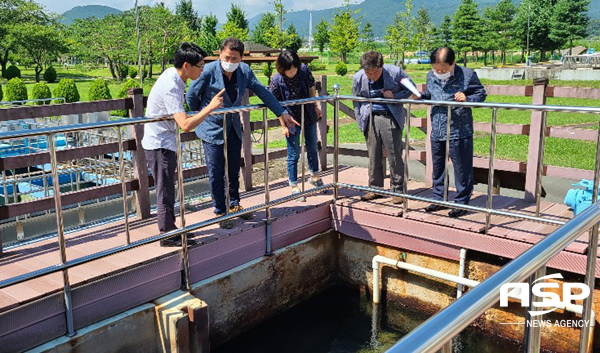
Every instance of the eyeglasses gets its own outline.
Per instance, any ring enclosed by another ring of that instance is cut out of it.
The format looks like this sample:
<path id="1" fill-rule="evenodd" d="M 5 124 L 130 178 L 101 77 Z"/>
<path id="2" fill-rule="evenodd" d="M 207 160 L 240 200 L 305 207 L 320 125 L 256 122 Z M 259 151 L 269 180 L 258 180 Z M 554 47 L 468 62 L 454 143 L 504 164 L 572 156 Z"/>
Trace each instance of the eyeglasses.
<path id="1" fill-rule="evenodd" d="M 238 57 L 226 56 L 228 55 L 224 55 L 223 54 L 222 59 L 226 61 L 237 62 L 241 60 L 242 59 Z"/>
<path id="2" fill-rule="evenodd" d="M 195 66 L 201 70 L 203 70 L 204 66 L 204 64 L 198 65 L 199 64 L 196 64 L 192 66 Z"/>

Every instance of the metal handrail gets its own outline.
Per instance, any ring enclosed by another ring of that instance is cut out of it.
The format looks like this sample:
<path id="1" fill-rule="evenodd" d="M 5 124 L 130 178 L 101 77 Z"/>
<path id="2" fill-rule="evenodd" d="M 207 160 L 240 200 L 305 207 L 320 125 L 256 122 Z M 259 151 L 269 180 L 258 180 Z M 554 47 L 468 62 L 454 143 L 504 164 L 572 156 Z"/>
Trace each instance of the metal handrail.
<path id="1" fill-rule="evenodd" d="M 60 190 L 55 190 L 54 197 L 57 204 L 56 213 L 61 255 L 61 264 L 49 267 L 5 280 L 0 281 L 0 289 L 12 285 L 59 271 L 63 272 L 68 335 L 74 335 L 68 273 L 69 268 L 102 258 L 113 254 L 175 236 L 180 235 L 242 215 L 267 209 L 266 232 L 266 255 L 270 255 L 270 207 L 329 189 L 334 189 L 333 202 L 337 200 L 339 187 L 375 192 L 388 195 L 405 197 L 405 207 L 408 199 L 440 204 L 450 207 L 487 213 L 486 231 L 489 226 L 489 216 L 494 215 L 508 216 L 525 220 L 555 225 L 564 225 L 563 221 L 551 220 L 520 214 L 491 209 L 491 200 L 487 204 L 487 208 L 453 204 L 446 201 L 439 201 L 367 187 L 341 183 L 339 181 L 339 105 L 341 100 L 346 100 L 400 104 L 407 104 L 409 111 L 412 104 L 448 107 L 449 112 L 452 107 L 476 107 L 493 109 L 494 117 L 492 125 L 497 123 L 495 118 L 498 109 L 507 109 L 594 113 L 600 114 L 600 108 L 547 106 L 516 104 L 468 103 L 403 99 L 368 98 L 339 95 L 339 85 L 334 85 L 335 96 L 329 96 L 282 102 L 282 106 L 333 101 L 334 107 L 334 168 L 333 183 L 275 200 L 269 200 L 269 173 L 265 170 L 265 203 L 223 216 L 189 226 L 185 225 L 184 214 L 182 213 L 182 227 L 178 230 L 130 243 L 126 245 L 68 261 L 64 255 L 65 244 L 60 203 Z M 135 124 L 171 120 L 171 116 L 161 116 L 148 118 L 132 118 L 68 126 L 61 126 L 32 130 L 13 131 L 0 133 L 0 140 L 46 135 L 50 144 L 49 149 L 53 171 L 54 187 L 58 188 L 58 180 L 56 150 L 53 144 L 54 134 L 112 127 L 120 127 Z M 569 244 L 564 242 L 577 236 L 570 233 L 558 237 L 554 234 L 561 234 L 574 228 L 579 229 L 584 225 L 597 223 L 600 218 L 600 211 L 590 215 L 593 210 L 598 211 L 599 206 L 596 204 L 576 219 L 584 216 L 593 218 L 577 222 L 570 221 L 551 236 L 547 237 L 532 249 L 539 249 L 542 244 L 546 252 L 559 251 Z M 217 109 L 210 115 L 221 115 L 259 110 L 263 111 L 263 134 L 265 153 L 268 143 L 266 117 L 266 106 L 262 104 L 239 107 Z M 185 265 L 188 256 L 187 242 L 182 241 L 182 257 Z M 189 271 L 184 267 L 184 286 L 189 286 Z M 490 155 L 490 173 L 493 173 L 494 154 L 492 149 Z M 598 186 L 598 171 L 600 164 L 597 156 L 595 185 Z M 597 226 L 590 241 L 597 241 Z M 123 192 L 125 210 L 127 193 L 125 188 Z M 407 118 L 407 136 L 411 128 Z M 182 179 L 179 177 L 179 186 L 183 191 Z M 488 185 L 488 194 L 491 193 L 491 185 Z M 588 281 L 591 266 L 588 265 Z M 226 119 L 222 119 L 226 130 Z M 268 163 L 268 153 L 264 159 Z M 536 200 L 539 206 L 539 193 Z M 405 168 L 405 176 L 409 172 Z M 597 194 L 596 186 L 594 200 Z M 495 140 L 494 133 L 491 140 Z M 461 303 L 467 302 L 463 298 Z"/>
<path id="2" fill-rule="evenodd" d="M 544 265 L 552 258 L 591 227 L 596 227 L 600 221 L 600 203 L 595 203 L 590 207 L 551 234 L 547 236 L 531 248 L 507 264 L 486 280 L 482 282 L 460 298 L 412 331 L 387 351 L 388 353 L 434 352 L 442 347 L 449 339 L 458 334 L 485 311 L 499 301 L 500 287 L 504 284 L 509 283 L 520 282 Z"/>

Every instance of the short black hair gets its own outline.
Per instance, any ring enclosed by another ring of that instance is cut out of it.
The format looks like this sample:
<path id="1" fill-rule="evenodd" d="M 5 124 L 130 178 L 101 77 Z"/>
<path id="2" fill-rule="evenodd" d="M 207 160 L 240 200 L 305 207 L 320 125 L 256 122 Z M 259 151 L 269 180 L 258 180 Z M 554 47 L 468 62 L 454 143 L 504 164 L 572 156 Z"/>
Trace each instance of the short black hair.
<path id="1" fill-rule="evenodd" d="M 279 74 L 284 75 L 284 72 L 289 70 L 293 67 L 300 68 L 301 62 L 299 56 L 294 52 L 289 51 L 285 49 L 278 57 L 276 63 L 276 69 Z"/>
<path id="2" fill-rule="evenodd" d="M 361 57 L 360 61 L 360 65 L 362 69 L 369 70 L 378 68 L 382 68 L 384 64 L 383 61 L 383 57 L 381 53 L 377 51 L 369 51 L 365 53 Z"/>
<path id="3" fill-rule="evenodd" d="M 187 62 L 192 65 L 196 65 L 204 59 L 208 54 L 203 49 L 192 43 L 184 42 L 177 48 L 174 57 L 174 65 L 177 69 L 181 69 L 186 61 Z"/>
<path id="4" fill-rule="evenodd" d="M 434 50 L 430 56 L 431 64 L 444 63 L 451 65 L 454 64 L 455 60 L 455 54 L 454 50 L 449 47 L 445 46 L 441 47 L 439 47 Z"/>
<path id="5" fill-rule="evenodd" d="M 226 48 L 227 48 L 233 51 L 238 51 L 242 57 L 244 53 L 244 44 L 240 39 L 233 37 L 228 37 L 222 41 L 220 50 L 222 51 Z"/>

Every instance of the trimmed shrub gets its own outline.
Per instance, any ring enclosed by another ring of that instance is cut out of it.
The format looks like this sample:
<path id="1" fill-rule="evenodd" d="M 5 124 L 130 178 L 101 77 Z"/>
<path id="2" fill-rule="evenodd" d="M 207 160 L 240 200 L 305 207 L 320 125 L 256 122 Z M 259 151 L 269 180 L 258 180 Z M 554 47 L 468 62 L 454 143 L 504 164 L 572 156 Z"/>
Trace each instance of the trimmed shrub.
<path id="1" fill-rule="evenodd" d="M 43 82 L 35 83 L 32 89 L 32 99 L 45 99 L 50 98 L 52 97 L 50 89 L 47 84 Z M 45 104 L 49 104 L 52 102 L 49 100 L 47 101 L 39 101 L 34 103 L 34 104 L 39 105 Z"/>
<path id="2" fill-rule="evenodd" d="M 66 103 L 78 102 L 80 99 L 80 95 L 78 91 L 77 87 L 73 79 L 65 79 L 60 80 L 57 86 L 54 90 L 54 97 L 62 97 L 66 99 Z"/>
<path id="3" fill-rule="evenodd" d="M 137 77 L 138 73 L 138 69 L 134 66 L 130 66 L 128 72 L 128 74 L 130 78 L 135 79 Z"/>
<path id="4" fill-rule="evenodd" d="M 336 66 L 335 68 L 335 72 L 340 76 L 344 76 L 346 75 L 348 70 L 346 65 L 344 62 L 340 61 Z"/>
<path id="5" fill-rule="evenodd" d="M 129 73 L 129 66 L 124 64 L 123 63 L 120 67 L 120 73 L 119 77 L 120 79 L 125 80 L 127 77 Z"/>
<path id="6" fill-rule="evenodd" d="M 308 68 L 312 71 L 314 72 L 315 71 L 325 70 L 326 69 L 326 65 L 324 64 L 320 64 L 312 62 L 308 64 Z"/>
<path id="7" fill-rule="evenodd" d="M 56 81 L 57 77 L 57 73 L 55 69 L 51 66 L 45 70 L 45 71 L 43 75 L 44 80 L 49 83 L 53 83 Z"/>
<path id="8" fill-rule="evenodd" d="M 117 95 L 117 99 L 121 98 L 125 98 L 127 97 L 127 93 L 130 88 L 136 88 L 140 87 L 138 81 L 133 79 L 127 79 L 123 84 Z M 127 110 L 117 110 L 111 112 L 111 115 L 122 117 L 129 117 L 129 111 Z"/>
<path id="9" fill-rule="evenodd" d="M 28 94 L 26 86 L 20 78 L 15 77 L 8 81 L 6 85 L 6 101 L 13 101 L 28 100 Z"/>
<path id="10" fill-rule="evenodd" d="M 106 81 L 100 78 L 93 81 L 90 85 L 88 96 L 88 100 L 91 101 L 104 100 L 113 99 Z"/>
<path id="11" fill-rule="evenodd" d="M 5 74 L 5 78 L 8 80 L 10 80 L 14 78 L 21 78 L 21 73 L 20 69 L 16 66 L 14 65 L 10 65 L 6 70 Z"/>

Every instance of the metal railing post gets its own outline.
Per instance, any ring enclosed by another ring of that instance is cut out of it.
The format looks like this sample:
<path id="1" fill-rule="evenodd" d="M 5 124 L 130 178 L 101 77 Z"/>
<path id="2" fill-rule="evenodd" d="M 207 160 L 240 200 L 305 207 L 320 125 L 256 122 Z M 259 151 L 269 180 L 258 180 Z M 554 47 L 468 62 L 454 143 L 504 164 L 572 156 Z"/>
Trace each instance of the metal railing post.
<path id="1" fill-rule="evenodd" d="M 182 229 L 186 226 L 185 217 L 185 195 L 183 175 L 183 159 L 181 141 L 181 133 L 178 125 L 175 122 L 177 151 L 177 168 L 179 191 L 180 224 Z M 191 289 L 189 263 L 187 232 L 183 232 L 181 235 L 182 250 L 181 252 L 183 265 L 182 272 L 183 270 L 182 277 L 183 281 L 182 286 L 182 290 L 188 291 Z"/>
<path id="2" fill-rule="evenodd" d="M 407 107 L 407 114 L 405 122 L 406 127 L 405 138 L 406 139 L 405 146 L 405 155 L 404 172 L 403 189 L 403 193 L 408 193 L 409 166 L 409 162 L 410 154 L 409 156 L 410 144 L 410 133 L 411 121 L 410 123 L 411 115 L 411 104 L 409 103 Z M 408 199 L 404 197 L 403 208 L 403 218 L 407 218 L 408 214 Z"/>
<path id="3" fill-rule="evenodd" d="M 530 316 L 529 311 L 537 310 L 533 303 L 541 300 L 530 291 L 529 296 L 529 305 L 525 316 L 526 320 L 524 337 L 525 339 L 525 353 L 540 353 L 542 319 L 543 315 L 537 316 Z M 537 280 L 546 275 L 546 266 L 542 266 L 531 275 L 528 279 L 529 288 L 531 288 Z M 532 323 L 529 326 L 528 322 Z"/>
<path id="4" fill-rule="evenodd" d="M 269 173 L 269 169 L 268 134 L 268 129 L 267 110 L 263 108 L 263 141 L 264 163 L 264 177 L 265 199 L 266 208 L 265 233 L 265 237 L 266 242 L 265 249 L 265 256 L 269 256 L 272 255 L 271 242 L 271 209 L 269 205 L 270 201 Z"/>
<path id="5" fill-rule="evenodd" d="M 584 300 L 582 318 L 584 320 L 591 320 L 592 316 L 591 315 L 593 303 L 594 287 L 595 282 L 596 262 L 598 247 L 596 244 L 598 244 L 599 233 L 598 224 L 592 226 L 589 238 L 587 255 L 587 259 L 585 283 L 590 289 L 589 297 Z M 597 149 L 594 173 L 594 180 L 592 196 L 592 202 L 596 203 L 598 199 L 598 190 L 600 179 L 600 130 L 599 128 L 597 139 Z M 591 343 L 590 341 L 590 335 L 591 325 L 583 327 L 580 332 L 580 340 L 579 353 L 588 353 Z"/>
<path id="6" fill-rule="evenodd" d="M 491 132 L 490 148 L 489 163 L 488 178 L 487 197 L 487 202 L 486 206 L 488 210 L 493 209 L 493 197 L 492 193 L 493 189 L 494 171 L 494 160 L 496 144 L 497 120 L 497 109 L 493 109 L 492 113 Z M 490 227 L 491 219 L 491 214 L 488 212 L 486 215 L 485 234 L 489 234 L 488 233 Z"/>
<path id="7" fill-rule="evenodd" d="M 59 243 L 60 258 L 61 264 L 65 264 L 67 262 L 66 253 L 66 244 L 64 234 L 64 229 L 62 211 L 62 201 L 60 195 L 60 187 L 58 171 L 58 164 L 53 134 L 48 134 L 47 138 L 50 155 L 52 175 L 57 227 L 57 232 Z M 67 336 L 71 337 L 75 335 L 73 316 L 73 310 L 71 292 L 68 270 L 62 270 L 63 278 L 63 292 L 65 304 L 65 310 L 67 329 Z"/>
<path id="8" fill-rule="evenodd" d="M 334 192 L 333 194 L 334 202 L 338 199 L 339 195 L 339 189 L 338 185 L 339 179 L 339 99 L 338 99 L 341 86 L 338 84 L 334 84 L 333 88 L 335 92 L 334 107 Z"/>
<path id="9" fill-rule="evenodd" d="M 451 121 L 451 106 L 448 106 L 447 111 L 447 123 L 446 136 L 445 147 L 446 145 L 445 152 L 445 157 L 444 161 L 445 165 L 444 178 L 444 189 L 443 200 L 448 201 L 449 176 L 449 168 L 450 162 L 449 158 L 450 140 L 450 135 L 451 129 L 450 131 Z"/>
<path id="10" fill-rule="evenodd" d="M 224 171 L 225 185 L 225 197 L 226 195 L 225 215 L 228 215 L 230 211 L 230 203 L 229 180 L 228 157 L 228 144 L 227 137 L 228 139 L 227 122 L 227 114 L 223 114 L 223 136 L 224 142 L 223 146 L 224 160 L 224 165 L 225 173 Z"/>
<path id="11" fill-rule="evenodd" d="M 131 243 L 129 222 L 128 215 L 129 215 L 128 202 L 128 197 L 126 181 L 126 176 L 124 164 L 125 159 L 124 156 L 123 147 L 122 128 L 117 126 L 118 135 L 119 153 L 119 158 L 120 174 L 122 191 L 124 219 L 125 225 L 126 241 L 128 245 Z"/>

